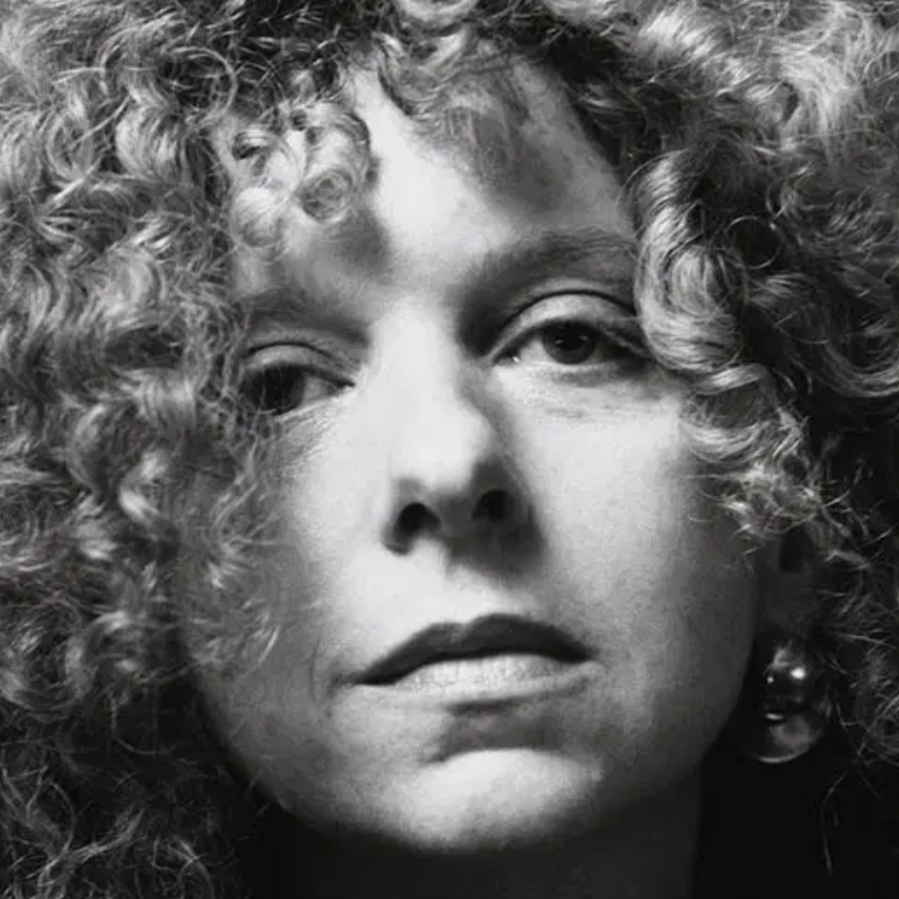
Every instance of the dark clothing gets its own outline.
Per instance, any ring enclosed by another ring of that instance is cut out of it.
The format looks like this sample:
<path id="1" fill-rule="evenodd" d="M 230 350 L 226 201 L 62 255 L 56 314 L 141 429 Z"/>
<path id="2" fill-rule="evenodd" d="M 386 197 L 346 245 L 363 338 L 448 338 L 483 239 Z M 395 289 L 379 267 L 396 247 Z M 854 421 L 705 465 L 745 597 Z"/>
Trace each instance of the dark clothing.
<path id="1" fill-rule="evenodd" d="M 741 758 L 723 749 L 712 753 L 706 764 L 697 899 L 897 899 L 899 888 L 899 769 L 885 765 L 865 770 L 841 761 L 845 754 L 826 742 L 803 759 L 772 766 Z"/>

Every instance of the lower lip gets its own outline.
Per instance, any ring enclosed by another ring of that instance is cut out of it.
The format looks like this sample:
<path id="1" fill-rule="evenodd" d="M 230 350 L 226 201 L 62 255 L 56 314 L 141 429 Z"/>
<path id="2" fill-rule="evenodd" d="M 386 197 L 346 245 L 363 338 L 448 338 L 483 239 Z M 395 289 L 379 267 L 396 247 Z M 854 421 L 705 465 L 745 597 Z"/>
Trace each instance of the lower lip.
<path id="1" fill-rule="evenodd" d="M 569 689 L 584 676 L 586 667 L 583 662 L 563 661 L 543 655 L 528 653 L 501 653 L 486 656 L 441 660 L 418 668 L 383 688 L 410 696 L 434 696 L 439 699 L 496 701 L 507 700 L 560 691 Z"/>

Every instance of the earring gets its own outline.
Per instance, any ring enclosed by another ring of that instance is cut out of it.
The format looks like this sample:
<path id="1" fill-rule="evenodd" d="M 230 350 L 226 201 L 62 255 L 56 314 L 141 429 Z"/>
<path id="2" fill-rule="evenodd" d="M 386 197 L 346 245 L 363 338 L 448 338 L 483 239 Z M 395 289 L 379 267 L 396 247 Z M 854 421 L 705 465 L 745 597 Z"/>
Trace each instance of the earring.
<path id="1" fill-rule="evenodd" d="M 824 666 L 801 638 L 781 632 L 760 634 L 755 645 L 742 695 L 732 722 L 733 739 L 743 754 L 763 763 L 776 764 L 791 761 L 807 753 L 823 736 L 827 728 L 832 706 L 828 693 L 828 680 Z"/>

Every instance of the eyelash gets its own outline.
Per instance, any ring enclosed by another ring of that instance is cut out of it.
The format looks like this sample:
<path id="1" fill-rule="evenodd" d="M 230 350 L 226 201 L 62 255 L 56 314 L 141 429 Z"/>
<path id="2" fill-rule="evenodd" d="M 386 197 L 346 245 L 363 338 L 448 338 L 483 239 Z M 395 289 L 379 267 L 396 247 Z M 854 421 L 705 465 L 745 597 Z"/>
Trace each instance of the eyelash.
<path id="1" fill-rule="evenodd" d="M 300 345 L 264 347 L 251 353 L 240 386 L 243 397 L 254 409 L 273 416 L 281 416 L 335 395 L 352 385 L 347 378 L 337 371 L 337 365 L 330 361 L 327 355 L 311 347 Z M 310 401 L 307 394 L 311 391 L 316 394 Z"/>
<path id="2" fill-rule="evenodd" d="M 613 301 L 587 294 L 569 294 L 548 297 L 537 301 L 518 314 L 500 330 L 497 350 L 492 354 L 495 361 L 502 364 L 526 364 L 529 348 L 539 344 L 545 359 L 536 364 L 571 372 L 588 372 L 645 358 L 632 315 L 610 314 L 602 309 L 612 306 L 623 308 Z M 330 398 L 352 386 L 352 381 L 329 353 L 304 344 L 284 344 L 251 351 L 241 386 L 241 392 L 254 409 L 273 416 L 282 416 Z M 567 339 L 575 341 L 575 347 L 562 348 Z M 598 352 L 600 357 L 591 361 L 590 357 Z M 568 352 L 571 358 L 558 358 Z M 504 333 L 511 330 L 511 336 L 503 337 Z"/>
<path id="3" fill-rule="evenodd" d="M 548 357 L 547 365 L 556 365 L 565 368 L 594 368 L 628 359 L 636 360 L 646 357 L 635 316 L 620 303 L 598 295 L 586 294 L 561 294 L 540 299 L 515 316 L 503 330 L 512 329 L 512 336 L 502 342 L 498 356 L 500 361 L 521 365 L 524 350 L 537 339 L 541 340 L 543 353 Z M 549 340 L 559 349 L 566 336 L 570 338 L 576 335 L 580 337 L 580 348 L 575 348 L 571 358 L 564 360 L 553 356 Z M 591 362 L 587 359 L 597 351 L 601 351 L 601 357 Z M 584 339 L 593 343 L 586 345 L 586 353 Z"/>
<path id="4" fill-rule="evenodd" d="M 539 341 L 543 353 L 547 358 L 549 364 L 573 368 L 608 363 L 631 355 L 631 351 L 620 341 L 613 340 L 606 331 L 589 321 L 577 319 L 560 319 L 542 323 L 530 329 L 513 342 L 512 346 L 504 351 L 501 358 L 519 364 L 523 361 L 524 352 L 529 345 Z M 590 357 L 601 350 L 604 358 L 590 361 Z M 564 347 L 566 340 L 575 342 L 575 346 Z"/>

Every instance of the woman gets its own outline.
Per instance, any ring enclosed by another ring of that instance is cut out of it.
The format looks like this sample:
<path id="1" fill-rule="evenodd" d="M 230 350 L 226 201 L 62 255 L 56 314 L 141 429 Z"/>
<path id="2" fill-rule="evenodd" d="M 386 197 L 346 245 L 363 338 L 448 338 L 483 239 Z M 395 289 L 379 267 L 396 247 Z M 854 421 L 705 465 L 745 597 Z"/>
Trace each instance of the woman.
<path id="1" fill-rule="evenodd" d="M 896 886 L 888 783 L 896 750 L 896 418 L 899 378 L 895 229 L 897 157 L 892 4 L 581 2 L 329 2 L 15 0 L 2 11 L 2 501 L 2 852 L 6 897 L 266 896 L 523 897 L 888 896 Z"/>

